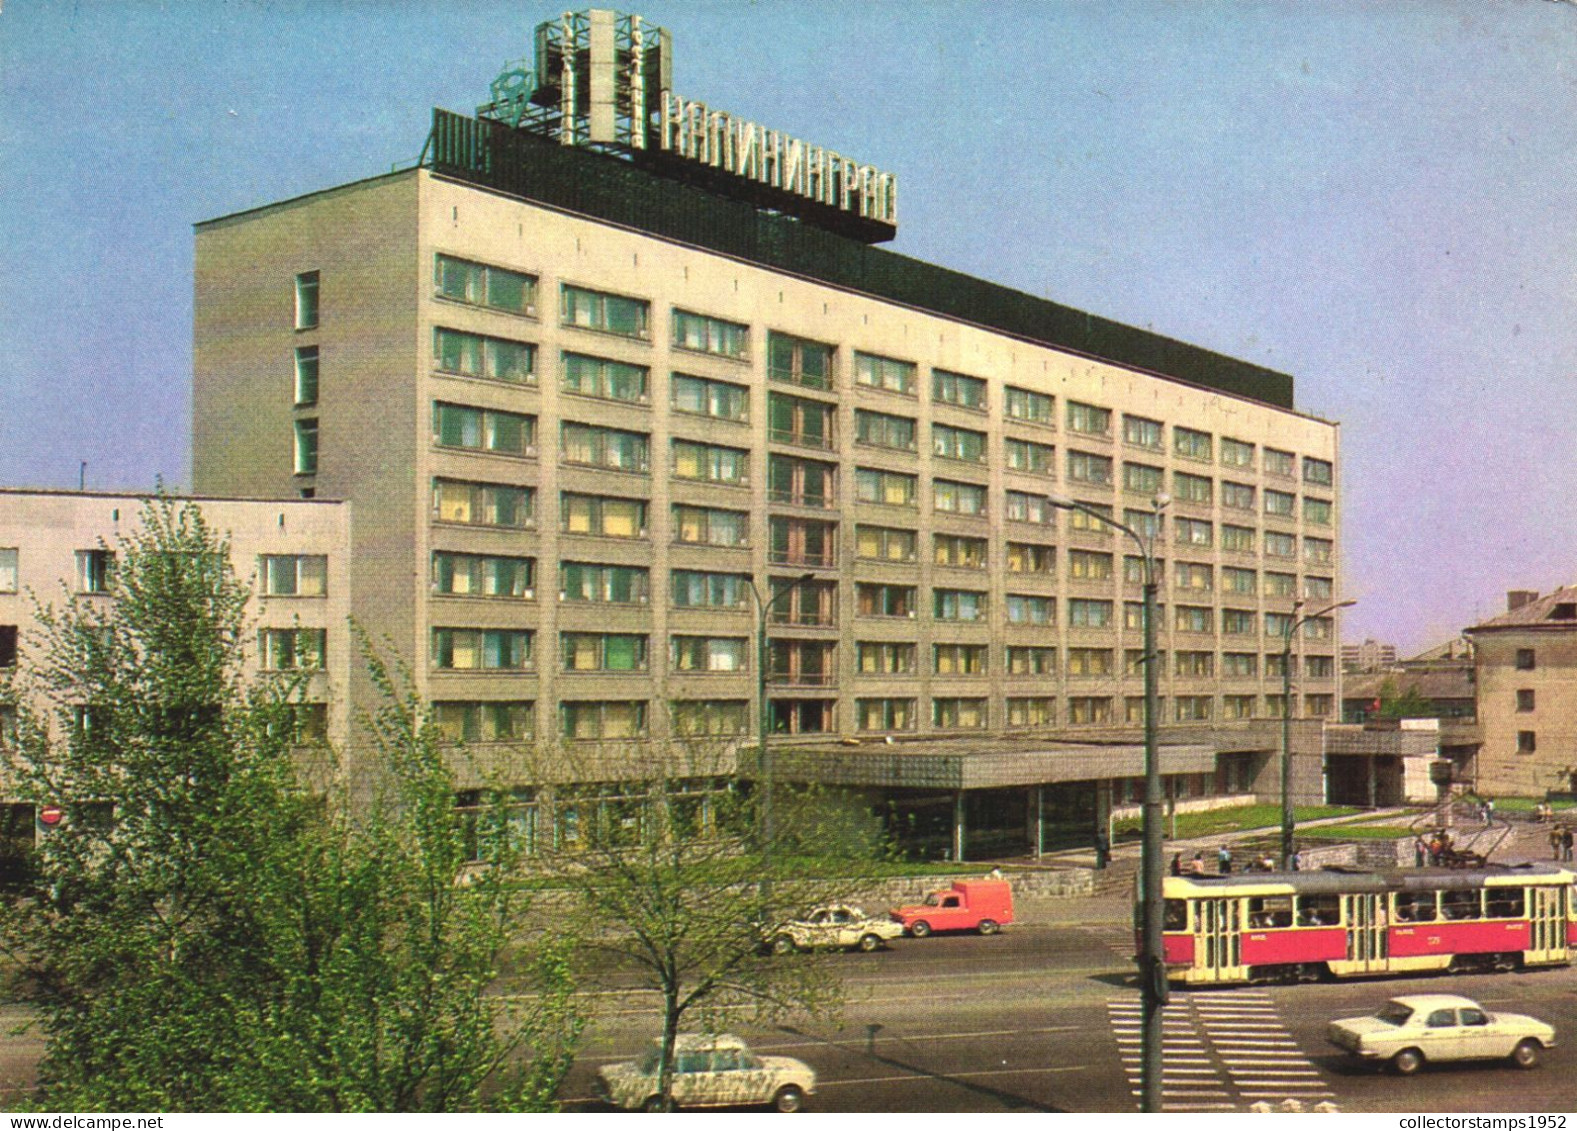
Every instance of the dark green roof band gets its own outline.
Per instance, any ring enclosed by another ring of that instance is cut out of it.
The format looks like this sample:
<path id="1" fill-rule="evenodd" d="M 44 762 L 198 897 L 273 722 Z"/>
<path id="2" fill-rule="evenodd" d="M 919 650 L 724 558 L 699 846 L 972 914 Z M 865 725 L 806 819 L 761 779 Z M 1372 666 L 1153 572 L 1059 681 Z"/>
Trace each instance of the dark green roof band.
<path id="1" fill-rule="evenodd" d="M 610 155 L 564 146 L 507 126 L 436 109 L 423 163 L 436 173 L 766 266 L 1112 363 L 1291 410 L 1294 406 L 1291 376 L 850 239 L 728 197 L 650 174 L 634 163 Z"/>

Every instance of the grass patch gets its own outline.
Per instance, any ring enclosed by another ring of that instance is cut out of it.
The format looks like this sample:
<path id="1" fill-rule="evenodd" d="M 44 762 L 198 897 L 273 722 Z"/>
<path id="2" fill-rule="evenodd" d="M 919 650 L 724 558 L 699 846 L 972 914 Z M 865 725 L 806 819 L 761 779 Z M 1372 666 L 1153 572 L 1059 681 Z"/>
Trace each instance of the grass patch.
<path id="1" fill-rule="evenodd" d="M 1540 803 L 1540 799 L 1528 798 L 1509 798 L 1494 798 L 1495 809 L 1498 813 L 1511 812 L 1533 812 Z M 1577 801 L 1569 800 L 1557 800 L 1550 803 L 1552 808 L 1557 811 L 1566 810 L 1577 808 Z"/>
<path id="2" fill-rule="evenodd" d="M 1265 828 L 1279 827 L 1281 820 L 1281 806 L 1274 804 L 1253 804 L 1238 807 L 1176 814 L 1174 839 L 1186 839 Z M 1299 826 L 1309 821 L 1360 814 L 1361 810 L 1351 807 L 1323 806 L 1297 806 L 1294 811 L 1294 820 Z M 1136 816 L 1115 822 L 1115 836 L 1134 835 L 1141 829 L 1142 818 Z M 1168 837 L 1173 837 L 1173 819 L 1168 815 L 1164 826 Z"/>

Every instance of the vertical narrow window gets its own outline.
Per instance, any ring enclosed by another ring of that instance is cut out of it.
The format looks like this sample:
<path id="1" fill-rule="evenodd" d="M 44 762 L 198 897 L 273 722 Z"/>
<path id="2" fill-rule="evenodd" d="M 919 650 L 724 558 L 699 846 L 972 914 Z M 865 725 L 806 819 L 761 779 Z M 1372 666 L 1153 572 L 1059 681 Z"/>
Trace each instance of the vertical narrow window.
<path id="1" fill-rule="evenodd" d="M 313 418 L 295 421 L 295 436 L 294 469 L 296 474 L 305 475 L 315 474 L 318 470 L 318 419 Z"/>
<path id="2" fill-rule="evenodd" d="M 103 549 L 76 551 L 78 579 L 78 593 L 108 593 L 114 588 L 115 562 L 115 552 Z"/>
<path id="3" fill-rule="evenodd" d="M 317 346 L 295 348 L 295 383 L 294 402 L 296 406 L 307 406 L 316 405 L 318 398 L 319 374 L 319 350 Z"/>
<path id="4" fill-rule="evenodd" d="M 299 330 L 315 328 L 319 323 L 319 272 L 312 271 L 295 275 L 295 328 Z"/>
<path id="5" fill-rule="evenodd" d="M 13 593 L 18 591 L 19 552 L 17 548 L 0 548 L 0 593 Z"/>

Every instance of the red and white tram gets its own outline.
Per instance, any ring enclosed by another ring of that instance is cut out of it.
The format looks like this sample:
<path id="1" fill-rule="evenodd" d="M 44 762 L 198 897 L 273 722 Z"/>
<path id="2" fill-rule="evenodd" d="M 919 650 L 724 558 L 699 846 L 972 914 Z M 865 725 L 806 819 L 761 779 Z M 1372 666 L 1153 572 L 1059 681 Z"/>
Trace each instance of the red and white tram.
<path id="1" fill-rule="evenodd" d="M 1577 873 L 1547 863 L 1483 870 L 1416 869 L 1373 872 L 1337 869 L 1309 872 L 1174 876 L 1164 878 L 1164 953 L 1169 979 L 1193 985 L 1449 971 L 1529 968 L 1569 964 L 1577 950 Z"/>

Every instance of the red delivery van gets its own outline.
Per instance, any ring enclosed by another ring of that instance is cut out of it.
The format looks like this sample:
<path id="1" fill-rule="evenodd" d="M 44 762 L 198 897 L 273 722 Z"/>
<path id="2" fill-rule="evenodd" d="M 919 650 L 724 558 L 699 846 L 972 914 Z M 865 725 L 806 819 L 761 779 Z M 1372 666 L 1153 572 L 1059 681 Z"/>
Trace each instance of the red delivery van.
<path id="1" fill-rule="evenodd" d="M 891 918 L 904 926 L 906 933 L 922 939 L 934 931 L 977 930 L 984 935 L 993 934 L 1014 919 L 1011 886 L 1007 880 L 972 880 L 954 882 L 950 889 L 930 893 L 921 904 L 894 908 L 889 912 Z"/>

